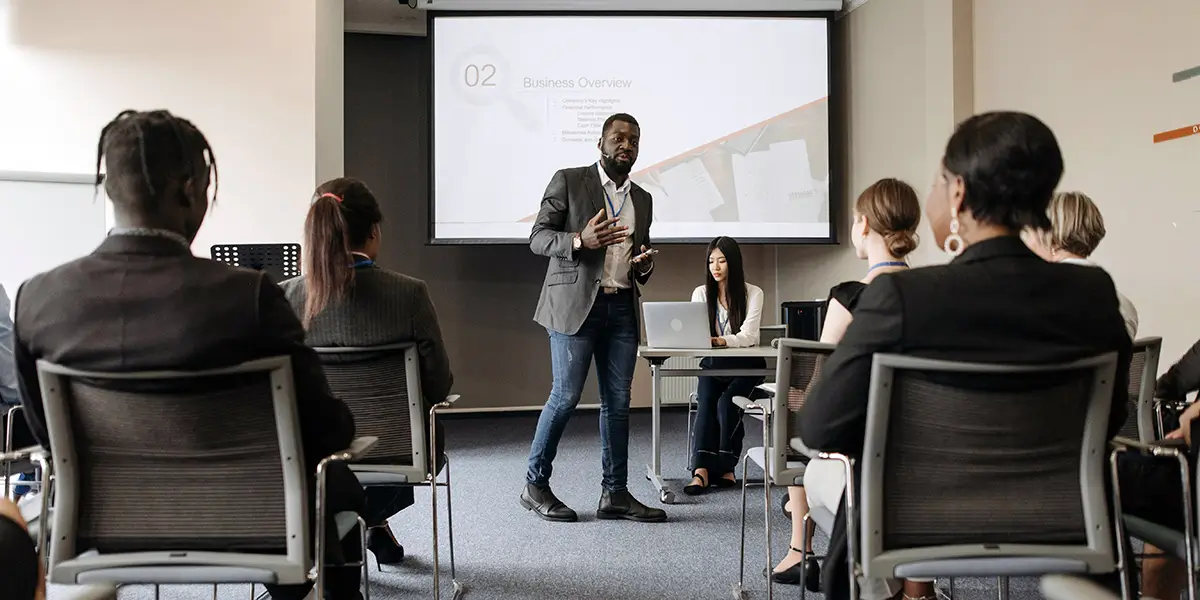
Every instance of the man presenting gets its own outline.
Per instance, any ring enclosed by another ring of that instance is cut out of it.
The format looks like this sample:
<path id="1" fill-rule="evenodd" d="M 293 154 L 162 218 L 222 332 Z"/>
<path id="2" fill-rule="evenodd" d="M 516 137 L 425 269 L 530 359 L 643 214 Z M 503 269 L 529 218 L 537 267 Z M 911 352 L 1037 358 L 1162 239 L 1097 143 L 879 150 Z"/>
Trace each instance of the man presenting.
<path id="1" fill-rule="evenodd" d="M 530 249 L 550 260 L 534 320 L 548 329 L 551 347 L 553 387 L 539 419 L 530 452 L 525 488 L 519 503 L 547 521 L 575 522 L 578 515 L 555 496 L 548 485 L 558 442 L 580 398 L 593 355 L 596 361 L 601 401 L 600 423 L 603 478 L 597 518 L 657 522 L 666 521 L 666 512 L 640 504 L 627 490 L 628 410 L 639 337 L 637 313 L 637 285 L 646 283 L 654 267 L 648 234 L 652 220 L 652 196 L 627 178 L 638 155 L 641 128 L 632 116 L 618 112 L 605 120 L 599 142 L 600 162 L 588 166 L 559 170 L 549 182 L 530 236 Z"/>

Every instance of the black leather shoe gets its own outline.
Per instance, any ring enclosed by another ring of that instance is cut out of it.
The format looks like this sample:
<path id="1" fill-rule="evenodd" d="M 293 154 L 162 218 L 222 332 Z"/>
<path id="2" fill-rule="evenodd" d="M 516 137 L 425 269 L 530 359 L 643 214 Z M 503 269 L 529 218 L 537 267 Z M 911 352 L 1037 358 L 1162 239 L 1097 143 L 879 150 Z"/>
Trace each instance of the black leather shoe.
<path id="1" fill-rule="evenodd" d="M 556 497 L 549 487 L 540 487 L 527 483 L 519 498 L 520 505 L 527 510 L 533 511 L 542 519 L 554 522 L 575 522 L 578 518 L 576 512 L 568 507 Z"/>
<path id="2" fill-rule="evenodd" d="M 596 515 L 598 519 L 613 520 L 622 519 L 640 522 L 663 522 L 668 519 L 664 510 L 647 507 L 635 499 L 628 491 L 612 492 L 605 490 L 602 493 Z"/>

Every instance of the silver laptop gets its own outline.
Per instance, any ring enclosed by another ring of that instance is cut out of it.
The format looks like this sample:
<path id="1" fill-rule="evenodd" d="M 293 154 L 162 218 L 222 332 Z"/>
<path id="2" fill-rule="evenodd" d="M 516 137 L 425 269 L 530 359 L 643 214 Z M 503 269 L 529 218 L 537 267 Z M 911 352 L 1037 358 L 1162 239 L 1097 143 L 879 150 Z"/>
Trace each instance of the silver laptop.
<path id="1" fill-rule="evenodd" d="M 643 308 L 648 346 L 655 348 L 690 349 L 711 348 L 711 341 L 707 319 L 707 304 L 700 302 L 644 302 Z"/>

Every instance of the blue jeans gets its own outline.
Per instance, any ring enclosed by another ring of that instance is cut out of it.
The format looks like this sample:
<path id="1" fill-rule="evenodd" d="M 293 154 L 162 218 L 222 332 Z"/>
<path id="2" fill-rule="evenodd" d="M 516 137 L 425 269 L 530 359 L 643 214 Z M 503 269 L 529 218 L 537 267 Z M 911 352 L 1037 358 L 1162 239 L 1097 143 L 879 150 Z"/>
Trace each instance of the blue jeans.
<path id="1" fill-rule="evenodd" d="M 547 485 L 552 473 L 552 465 L 561 436 L 580 399 L 593 356 L 596 363 L 601 403 L 600 426 L 602 449 L 603 488 L 611 492 L 625 491 L 627 485 L 630 390 L 637 356 L 638 334 L 635 296 L 631 289 L 614 294 L 599 294 L 585 321 L 577 333 L 571 335 L 549 330 L 553 378 L 552 390 L 539 418 L 528 461 L 527 482 L 539 486 Z"/>

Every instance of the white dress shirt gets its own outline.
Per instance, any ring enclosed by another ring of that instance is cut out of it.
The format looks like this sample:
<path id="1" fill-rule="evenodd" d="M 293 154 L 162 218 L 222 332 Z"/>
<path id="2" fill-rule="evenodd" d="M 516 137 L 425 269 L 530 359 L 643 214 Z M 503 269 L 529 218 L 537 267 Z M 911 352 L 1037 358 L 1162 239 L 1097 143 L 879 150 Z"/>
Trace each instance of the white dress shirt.
<path id="1" fill-rule="evenodd" d="M 738 333 L 733 335 L 727 309 L 718 303 L 717 308 L 717 325 L 719 337 L 723 339 L 728 347 L 753 347 L 758 345 L 760 340 L 760 328 L 764 303 L 764 293 L 760 287 L 747 283 L 747 313 Z M 706 302 L 706 286 L 699 286 L 693 291 L 691 302 Z"/>
<path id="2" fill-rule="evenodd" d="M 1119 302 L 1119 309 L 1124 321 L 1127 332 L 1132 340 L 1136 340 L 1136 336 L 1138 325 L 1138 315 L 1134 306 L 1130 300 L 1117 290 L 1117 295 Z M 1063 263 L 1075 264 L 1099 268 L 1099 265 L 1092 261 L 1087 259 L 1077 258 L 1069 258 L 1059 261 Z"/>
<path id="3" fill-rule="evenodd" d="M 610 218 L 616 215 L 616 225 L 626 227 L 629 235 L 621 242 L 607 247 L 600 286 L 610 288 L 630 288 L 632 284 L 630 278 L 632 251 L 632 235 L 636 224 L 633 204 L 630 200 L 631 181 L 628 177 L 619 188 L 598 162 L 596 165 L 603 188 L 606 215 Z"/>

